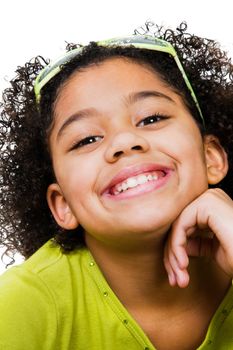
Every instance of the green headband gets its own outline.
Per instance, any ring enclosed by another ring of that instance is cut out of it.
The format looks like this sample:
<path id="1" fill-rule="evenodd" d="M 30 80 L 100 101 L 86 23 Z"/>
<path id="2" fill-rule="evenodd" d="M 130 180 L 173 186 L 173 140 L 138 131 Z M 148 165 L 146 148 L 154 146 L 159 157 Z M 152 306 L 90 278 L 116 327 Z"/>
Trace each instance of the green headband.
<path id="1" fill-rule="evenodd" d="M 96 42 L 97 45 L 107 47 L 115 46 L 126 47 L 130 46 L 141 49 L 153 50 L 170 54 L 174 59 L 181 73 L 185 83 L 189 91 L 198 111 L 203 124 L 205 127 L 205 123 L 203 115 L 196 96 L 189 80 L 179 59 L 175 50 L 172 45 L 168 42 L 164 40 L 150 36 L 141 36 L 135 35 L 135 36 L 120 38 L 115 38 L 107 40 L 101 41 Z M 64 54 L 64 55 L 48 65 L 43 69 L 37 77 L 35 81 L 34 89 L 37 103 L 39 104 L 41 96 L 41 89 L 56 75 L 62 70 L 62 66 L 67 63 L 82 52 L 84 47 L 79 47 L 68 52 Z"/>

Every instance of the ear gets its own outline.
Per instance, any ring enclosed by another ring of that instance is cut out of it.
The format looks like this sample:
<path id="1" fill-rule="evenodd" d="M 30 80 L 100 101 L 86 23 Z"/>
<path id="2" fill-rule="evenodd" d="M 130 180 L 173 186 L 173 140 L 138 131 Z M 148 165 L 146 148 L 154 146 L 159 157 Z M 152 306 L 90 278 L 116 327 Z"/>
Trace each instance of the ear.
<path id="1" fill-rule="evenodd" d="M 65 229 L 70 230 L 77 228 L 79 224 L 77 220 L 69 206 L 61 190 L 59 185 L 56 183 L 50 184 L 47 190 L 47 201 L 52 214 L 58 225 Z"/>
<path id="2" fill-rule="evenodd" d="M 218 139 L 218 138 L 213 135 L 208 135 L 204 136 L 204 144 L 206 163 L 207 169 L 208 183 L 211 184 L 216 184 L 220 182 L 226 175 L 228 171 L 228 160 L 227 155 L 224 149 L 220 143 Z"/>

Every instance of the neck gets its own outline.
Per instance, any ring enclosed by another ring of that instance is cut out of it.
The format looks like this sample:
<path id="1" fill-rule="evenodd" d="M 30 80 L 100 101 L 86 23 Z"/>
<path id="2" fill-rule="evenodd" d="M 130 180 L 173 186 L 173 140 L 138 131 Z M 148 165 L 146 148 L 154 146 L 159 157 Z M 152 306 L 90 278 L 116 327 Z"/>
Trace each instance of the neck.
<path id="1" fill-rule="evenodd" d="M 90 235 L 86 235 L 86 243 L 96 261 L 110 286 L 121 301 L 128 309 L 133 308 L 137 305 L 141 305 L 144 301 L 145 307 L 174 308 L 193 302 L 194 298 L 198 302 L 198 298 L 202 298 L 204 292 L 206 296 L 211 290 L 217 286 L 229 285 L 229 279 L 213 264 L 202 259 L 190 259 L 190 264 L 189 268 L 190 276 L 190 283 L 188 287 L 184 289 L 177 287 L 171 287 L 168 282 L 168 277 L 163 262 L 164 241 L 146 244 L 141 244 L 137 248 L 129 250 L 125 249 L 121 250 L 117 247 L 106 245 L 93 239 Z"/>
<path id="2" fill-rule="evenodd" d="M 231 282 L 227 276 L 212 263 L 201 259 L 190 259 L 189 274 L 190 272 L 190 282 L 188 287 L 184 289 L 171 287 L 168 282 L 167 275 L 163 263 L 163 241 L 159 242 L 147 244 L 144 242 L 136 249 L 122 250 L 117 247 L 107 246 L 102 243 L 97 242 L 87 235 L 86 238 L 86 243 L 110 286 L 121 302 L 157 348 L 166 350 L 171 348 L 178 349 L 197 349 L 205 337 L 210 321 L 223 298 Z M 190 333 L 195 329 L 194 335 L 190 338 Z"/>

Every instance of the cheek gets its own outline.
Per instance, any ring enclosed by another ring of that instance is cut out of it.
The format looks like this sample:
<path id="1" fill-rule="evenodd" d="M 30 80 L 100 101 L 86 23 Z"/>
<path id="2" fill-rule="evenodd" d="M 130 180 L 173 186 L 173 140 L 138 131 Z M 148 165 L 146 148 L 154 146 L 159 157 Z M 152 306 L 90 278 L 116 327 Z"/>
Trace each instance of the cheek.
<path id="1" fill-rule="evenodd" d="M 204 149 L 203 144 L 199 136 L 200 135 L 188 135 L 184 136 L 184 132 L 174 132 L 172 133 L 168 132 L 161 135 L 155 137 L 154 138 L 152 134 L 151 141 L 152 147 L 155 151 L 160 151 L 163 153 L 168 155 L 175 160 L 180 161 L 190 161 L 189 157 L 198 159 L 205 163 Z"/>
<path id="2" fill-rule="evenodd" d="M 175 127 L 167 128 L 166 132 L 160 140 L 161 144 L 163 144 L 163 147 L 167 147 L 167 150 L 173 154 L 174 154 L 174 157 L 186 159 L 190 156 L 201 159 L 203 163 L 205 159 L 204 154 L 204 147 L 202 138 L 199 130 L 193 120 L 186 119 L 186 122 L 181 123 L 177 123 Z"/>
<path id="3" fill-rule="evenodd" d="M 207 170 L 203 142 L 199 130 L 186 128 L 186 129 L 177 128 L 176 130 L 163 135 L 163 137 L 157 138 L 156 141 L 151 140 L 151 142 L 154 142 L 154 149 L 159 151 L 173 161 L 178 171 L 178 175 L 183 176 L 183 182 L 184 186 L 192 186 L 196 187 L 197 192 L 200 188 L 201 191 L 208 186 L 207 174 Z"/>
<path id="4" fill-rule="evenodd" d="M 67 201 L 71 203 L 77 203 L 82 201 L 89 196 L 95 184 L 97 171 L 95 164 L 92 160 L 88 159 L 83 160 L 84 157 L 81 157 L 74 155 L 66 159 L 62 163 L 62 167 L 56 167 L 56 174 L 57 180 L 60 186 Z"/>

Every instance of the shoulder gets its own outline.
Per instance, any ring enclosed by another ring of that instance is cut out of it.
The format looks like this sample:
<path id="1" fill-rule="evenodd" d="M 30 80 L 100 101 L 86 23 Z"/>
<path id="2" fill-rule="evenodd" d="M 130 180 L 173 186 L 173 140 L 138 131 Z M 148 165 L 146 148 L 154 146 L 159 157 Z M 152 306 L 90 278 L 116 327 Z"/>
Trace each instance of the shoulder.
<path id="1" fill-rule="evenodd" d="M 82 270 L 89 253 L 85 248 L 66 254 L 62 254 L 60 247 L 51 240 L 50 240 L 28 259 L 20 265 L 11 268 L 0 277 L 0 309 L 8 301 L 12 308 L 21 300 L 30 307 L 30 303 L 45 304 L 49 304 L 51 308 L 53 305 L 62 304 L 64 297 L 66 300 L 71 293 L 74 284 L 78 285 L 83 275 Z"/>
<path id="2" fill-rule="evenodd" d="M 22 291 L 31 290 L 40 285 L 43 284 L 43 278 L 39 277 L 43 275 L 43 270 L 49 270 L 52 266 L 58 262 L 61 255 L 60 250 L 56 247 L 52 248 L 52 243 L 49 241 L 27 260 L 20 265 L 9 268 L 0 278 L 0 299 L 5 295 L 15 293 L 19 293 L 21 296 Z"/>
<path id="3" fill-rule="evenodd" d="M 62 319 L 69 319 L 68 317 L 72 311 L 72 300 L 73 276 L 79 275 L 79 260 L 82 259 L 82 252 L 77 251 L 66 255 L 61 252 L 60 247 L 49 241 L 32 256 L 22 264 L 11 268 L 0 277 L 0 348 L 6 349 L 11 338 L 10 345 L 12 349 L 45 349 L 56 348 L 53 343 L 58 342 L 58 336 L 61 332 Z M 48 342 L 49 346 L 43 346 Z M 20 344 L 19 348 L 17 347 L 16 343 Z M 11 337 L 14 333 L 14 339 Z"/>
<path id="4" fill-rule="evenodd" d="M 63 289 L 64 282 L 77 276 L 86 255 L 86 249 L 81 249 L 67 254 L 63 254 L 60 247 L 51 240 L 44 245 L 28 259 L 20 265 L 11 268 L 0 277 L 0 298 L 4 295 L 15 293 L 21 294 L 27 292 L 34 295 L 43 290 L 43 292 L 47 295 L 51 294 L 54 289 L 59 288 L 59 290 Z"/>
<path id="5" fill-rule="evenodd" d="M 52 248 L 51 242 L 49 241 L 27 260 L 20 265 L 9 268 L 4 274 L 0 276 L 0 309 L 9 302 L 10 302 L 12 308 L 18 304 L 20 305 L 19 301 L 24 302 L 24 307 L 28 306 L 37 299 L 41 303 L 44 299 L 51 302 L 52 298 L 49 288 L 49 278 L 43 278 L 43 272 L 49 269 L 59 261 L 61 255 L 60 250 L 56 247 Z M 42 293 L 45 298 L 41 299 L 39 297 Z M 35 309 L 37 305 L 33 305 Z"/>
<path id="6" fill-rule="evenodd" d="M 57 330 L 57 322 L 58 316 L 56 303 L 49 287 L 40 275 L 44 268 L 49 268 L 50 264 L 56 263 L 56 260 L 60 258 L 58 252 L 52 258 L 48 257 L 47 263 L 42 259 L 45 257 L 47 248 L 44 248 L 27 261 L 18 266 L 12 267 L 0 277 L 0 347 L 4 349 L 39 349 L 42 339 L 45 343 L 55 341 Z M 41 345 L 40 349 L 46 349 L 49 347 Z M 50 337 L 46 336 L 49 331 Z"/>

